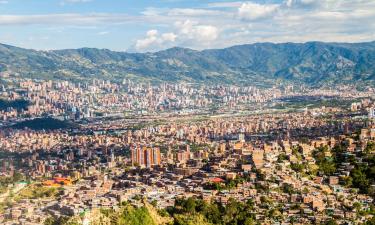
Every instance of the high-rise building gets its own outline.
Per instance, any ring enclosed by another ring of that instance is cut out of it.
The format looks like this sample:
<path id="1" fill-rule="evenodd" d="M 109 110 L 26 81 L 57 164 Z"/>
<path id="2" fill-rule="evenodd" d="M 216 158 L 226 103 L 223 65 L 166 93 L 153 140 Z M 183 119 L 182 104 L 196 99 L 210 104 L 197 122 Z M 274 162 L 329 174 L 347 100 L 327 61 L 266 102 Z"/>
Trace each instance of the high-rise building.
<path id="1" fill-rule="evenodd" d="M 368 118 L 370 119 L 374 119 L 375 117 L 375 108 L 370 108 L 369 111 Z"/>
<path id="2" fill-rule="evenodd" d="M 245 142 L 245 134 L 243 133 L 239 133 L 238 136 L 238 140 L 241 142 Z"/>
<path id="3" fill-rule="evenodd" d="M 131 147 L 131 157 L 132 165 L 135 166 L 150 168 L 154 166 L 162 164 L 161 163 L 161 158 L 160 149 L 156 147 L 149 147 L 137 145 Z"/>
<path id="4" fill-rule="evenodd" d="M 153 148 L 153 157 L 154 165 L 160 165 L 161 163 L 161 157 L 160 148 Z"/>

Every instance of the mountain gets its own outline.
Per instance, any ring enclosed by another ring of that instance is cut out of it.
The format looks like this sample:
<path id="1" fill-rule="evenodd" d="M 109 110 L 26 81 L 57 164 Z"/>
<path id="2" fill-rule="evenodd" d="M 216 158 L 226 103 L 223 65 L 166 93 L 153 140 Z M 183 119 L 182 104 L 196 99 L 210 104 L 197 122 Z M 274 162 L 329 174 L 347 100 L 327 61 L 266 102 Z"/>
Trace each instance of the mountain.
<path id="1" fill-rule="evenodd" d="M 87 48 L 47 51 L 40 51 L 25 49 L 7 45 L 0 45 L 0 73 L 33 78 L 56 79 L 77 81 L 98 78 L 116 81 L 120 81 L 125 78 L 141 81 L 166 81 L 173 82 L 177 81 L 217 83 L 254 84 L 272 84 L 279 81 L 312 85 L 326 85 L 347 83 L 368 84 L 375 85 L 375 42 L 357 43 L 336 43 L 308 42 L 306 43 L 284 43 L 280 44 L 268 43 L 260 43 L 235 46 L 223 49 L 214 49 L 199 51 L 183 48 L 173 48 L 153 53 L 131 53 L 111 51 L 106 49 Z"/>

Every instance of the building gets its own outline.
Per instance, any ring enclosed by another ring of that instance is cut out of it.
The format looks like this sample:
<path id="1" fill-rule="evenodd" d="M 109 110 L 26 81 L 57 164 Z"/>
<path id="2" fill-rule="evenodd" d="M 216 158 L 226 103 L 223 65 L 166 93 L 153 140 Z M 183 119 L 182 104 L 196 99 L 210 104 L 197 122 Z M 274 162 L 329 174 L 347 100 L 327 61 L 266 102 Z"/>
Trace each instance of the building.
<path id="1" fill-rule="evenodd" d="M 132 165 L 135 166 L 150 168 L 156 165 L 160 165 L 161 163 L 161 158 L 160 149 L 156 147 L 149 147 L 137 145 L 138 146 L 135 146 L 131 147 L 131 157 Z"/>

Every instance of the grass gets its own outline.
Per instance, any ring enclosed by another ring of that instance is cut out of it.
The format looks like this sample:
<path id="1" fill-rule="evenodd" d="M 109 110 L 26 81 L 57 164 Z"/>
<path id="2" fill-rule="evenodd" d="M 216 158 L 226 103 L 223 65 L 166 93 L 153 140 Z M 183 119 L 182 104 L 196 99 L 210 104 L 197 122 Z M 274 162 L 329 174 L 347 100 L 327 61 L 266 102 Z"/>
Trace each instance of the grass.
<path id="1" fill-rule="evenodd" d="M 40 184 L 32 184 L 25 188 L 17 194 L 14 198 L 15 201 L 19 201 L 25 199 L 31 199 L 50 198 L 57 197 L 59 194 L 59 189 L 55 187 L 45 187 Z"/>
<path id="2" fill-rule="evenodd" d="M 0 186 L 0 195 L 6 193 L 8 190 L 8 188 L 4 186 Z"/>
<path id="3" fill-rule="evenodd" d="M 319 99 L 315 100 L 297 101 L 293 101 L 281 103 L 271 108 L 278 109 L 299 109 L 307 107 L 312 108 L 316 108 L 324 106 L 327 107 L 336 107 L 346 109 L 348 109 L 353 101 L 355 100 L 339 99 Z"/>
<path id="4" fill-rule="evenodd" d="M 2 202 L 1 204 L 0 202 L 0 214 L 4 213 L 4 212 L 7 207 L 6 203 Z"/>
<path id="5" fill-rule="evenodd" d="M 7 208 L 11 207 L 11 206 L 14 202 L 18 202 L 25 199 L 38 199 L 53 198 L 57 197 L 60 193 L 60 189 L 59 188 L 51 187 L 45 187 L 40 184 L 30 184 L 17 193 L 13 193 L 11 192 L 9 196 L 1 202 L 0 203 L 0 214 L 4 212 Z"/>

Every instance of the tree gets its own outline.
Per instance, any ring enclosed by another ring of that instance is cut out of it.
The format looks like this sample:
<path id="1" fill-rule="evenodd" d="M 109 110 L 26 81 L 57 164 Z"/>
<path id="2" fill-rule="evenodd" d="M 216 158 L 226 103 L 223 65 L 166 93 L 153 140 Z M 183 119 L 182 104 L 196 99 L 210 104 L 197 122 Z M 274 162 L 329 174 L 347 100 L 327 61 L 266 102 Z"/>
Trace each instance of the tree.
<path id="1" fill-rule="evenodd" d="M 371 142 L 367 143 L 365 150 L 364 148 L 364 153 L 367 154 L 369 154 L 375 151 L 375 144 L 374 142 Z"/>
<path id="2" fill-rule="evenodd" d="M 206 202 L 201 199 L 197 198 L 190 198 L 186 199 L 176 199 L 175 206 L 167 209 L 171 216 L 175 217 L 175 224 L 190 224 L 189 220 L 185 222 L 186 216 L 189 217 L 203 216 L 205 223 L 219 225 L 233 225 L 254 224 L 255 218 L 255 214 L 253 211 L 254 207 L 254 203 L 251 199 L 245 202 L 240 202 L 232 198 L 230 198 L 225 206 L 218 202 Z M 189 210 L 189 208 L 194 208 L 195 211 Z M 183 220 L 185 223 L 182 223 Z"/>
<path id="3" fill-rule="evenodd" d="M 333 160 L 332 160 L 325 158 L 319 165 L 319 170 L 326 175 L 333 175 L 336 171 L 336 165 Z"/>
<path id="4" fill-rule="evenodd" d="M 290 166 L 292 170 L 294 170 L 296 172 L 302 172 L 305 168 L 306 167 L 302 164 L 296 163 L 292 163 Z"/>
<path id="5" fill-rule="evenodd" d="M 353 206 L 356 210 L 358 213 L 360 211 L 362 206 L 361 203 L 357 202 L 355 202 L 354 201 Z"/>
<path id="6" fill-rule="evenodd" d="M 152 202 L 151 200 L 151 204 L 153 207 L 157 207 L 157 200 L 153 200 Z"/>
<path id="7" fill-rule="evenodd" d="M 351 176 L 353 180 L 353 186 L 359 188 L 361 191 L 366 193 L 370 182 L 369 181 L 367 178 L 366 173 L 366 167 L 364 166 L 356 166 L 351 172 Z"/>
<path id="8" fill-rule="evenodd" d="M 203 201 L 202 202 L 202 206 L 201 206 L 199 211 L 206 217 L 208 221 L 212 222 L 214 224 L 220 224 L 221 222 L 221 210 L 222 206 L 216 203 L 210 203 L 208 204 Z"/>
<path id="9" fill-rule="evenodd" d="M 341 179 L 343 183 L 344 186 L 347 187 L 351 187 L 353 183 L 353 181 L 352 177 L 348 176 L 344 176 L 346 177 L 342 177 Z"/>
<path id="10" fill-rule="evenodd" d="M 256 223 L 254 219 L 250 217 L 248 218 L 246 218 L 244 224 L 245 225 L 255 225 Z"/>
<path id="11" fill-rule="evenodd" d="M 373 216 L 373 217 L 365 222 L 364 225 L 375 225 L 375 216 Z"/>
<path id="12" fill-rule="evenodd" d="M 338 224 L 335 220 L 331 219 L 329 220 L 324 224 L 327 225 L 338 225 Z"/>
<path id="13" fill-rule="evenodd" d="M 278 162 L 280 163 L 287 159 L 287 158 L 286 154 L 282 153 L 280 154 L 279 155 L 277 161 Z"/>
<path id="14" fill-rule="evenodd" d="M 175 225 L 211 225 L 211 223 L 207 222 L 203 216 L 199 214 L 190 215 L 182 214 L 176 214 L 174 217 L 175 221 L 174 222 Z"/>
<path id="15" fill-rule="evenodd" d="M 281 187 L 283 188 L 283 192 L 289 194 L 294 194 L 295 192 L 294 187 L 293 189 L 292 185 L 288 184 L 285 184 Z"/>
<path id="16" fill-rule="evenodd" d="M 193 213 L 195 212 L 196 203 L 194 198 L 188 198 L 186 202 L 185 203 L 185 208 L 187 212 L 192 214 Z"/>
<path id="17" fill-rule="evenodd" d="M 17 172 L 15 172 L 13 176 L 13 182 L 18 182 L 22 180 L 23 180 L 23 175 L 21 173 Z"/>

